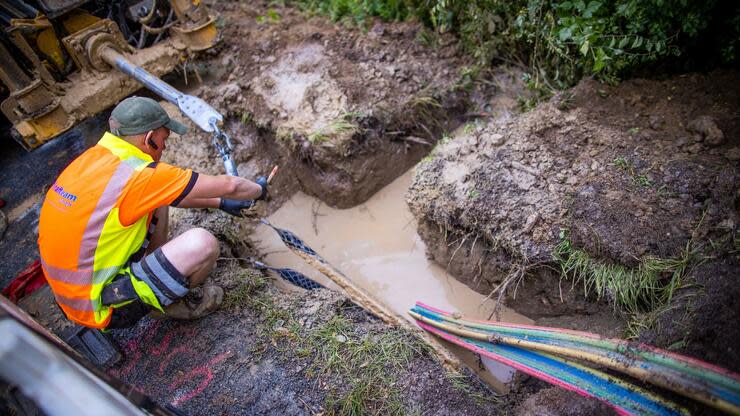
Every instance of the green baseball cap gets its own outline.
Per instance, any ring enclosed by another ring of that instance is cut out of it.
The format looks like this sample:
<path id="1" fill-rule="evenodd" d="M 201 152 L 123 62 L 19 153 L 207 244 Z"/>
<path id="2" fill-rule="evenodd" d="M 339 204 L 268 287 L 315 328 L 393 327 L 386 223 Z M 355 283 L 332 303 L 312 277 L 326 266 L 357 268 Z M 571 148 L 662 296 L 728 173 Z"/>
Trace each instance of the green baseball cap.
<path id="1" fill-rule="evenodd" d="M 182 135 L 186 133 L 188 129 L 185 125 L 171 118 L 158 102 L 150 98 L 137 96 L 133 96 L 123 100 L 113 109 L 109 122 L 110 128 L 112 133 L 118 136 L 127 136 L 145 133 L 163 126 L 176 133 Z"/>

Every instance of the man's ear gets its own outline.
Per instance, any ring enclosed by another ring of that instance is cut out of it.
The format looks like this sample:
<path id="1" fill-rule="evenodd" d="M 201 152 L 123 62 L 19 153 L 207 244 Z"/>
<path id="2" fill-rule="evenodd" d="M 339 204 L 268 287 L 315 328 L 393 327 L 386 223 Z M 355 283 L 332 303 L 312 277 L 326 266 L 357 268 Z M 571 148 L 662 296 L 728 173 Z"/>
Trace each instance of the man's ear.
<path id="1" fill-rule="evenodd" d="M 146 145 L 151 147 L 155 150 L 158 150 L 159 148 L 156 144 L 152 138 L 154 131 L 150 130 L 146 135 L 144 140 Z"/>

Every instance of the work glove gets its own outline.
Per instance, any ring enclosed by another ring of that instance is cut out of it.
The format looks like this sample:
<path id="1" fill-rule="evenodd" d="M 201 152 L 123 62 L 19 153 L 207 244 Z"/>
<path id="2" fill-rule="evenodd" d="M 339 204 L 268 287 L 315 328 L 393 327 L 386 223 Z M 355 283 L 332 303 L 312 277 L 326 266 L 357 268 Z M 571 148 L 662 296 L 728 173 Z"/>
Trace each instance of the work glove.
<path id="1" fill-rule="evenodd" d="M 242 210 L 251 208 L 250 207 L 254 204 L 254 200 L 236 200 L 221 198 L 219 209 L 231 215 L 238 217 L 243 217 Z"/>
<path id="2" fill-rule="evenodd" d="M 256 179 L 255 183 L 261 186 L 262 188 L 262 192 L 258 198 L 256 199 L 259 200 L 266 200 L 268 196 L 268 192 L 267 187 L 268 184 L 267 179 L 265 176 L 261 176 Z"/>

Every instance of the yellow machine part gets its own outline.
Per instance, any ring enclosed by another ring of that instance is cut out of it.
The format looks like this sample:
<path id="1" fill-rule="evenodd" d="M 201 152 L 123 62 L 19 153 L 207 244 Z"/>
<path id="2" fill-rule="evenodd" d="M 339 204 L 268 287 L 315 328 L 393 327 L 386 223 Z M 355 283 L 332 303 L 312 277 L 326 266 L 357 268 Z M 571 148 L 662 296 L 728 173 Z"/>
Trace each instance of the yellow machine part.
<path id="1" fill-rule="evenodd" d="M 19 122 L 15 126 L 17 130 L 23 138 L 28 148 L 35 148 L 54 137 L 72 127 L 73 122 L 61 106 L 57 106 L 52 111 L 29 120 Z"/>
<path id="2" fill-rule="evenodd" d="M 84 11 L 76 10 L 71 12 L 67 18 L 63 21 L 63 25 L 68 34 L 72 34 L 77 32 L 97 22 L 101 19 Z"/>
<path id="3" fill-rule="evenodd" d="M 36 38 L 36 44 L 40 52 L 42 52 L 45 56 L 51 60 L 53 64 L 60 72 L 64 70 L 65 64 L 64 57 L 60 43 L 53 28 L 49 27 L 39 32 Z"/>
<path id="4" fill-rule="evenodd" d="M 118 81 L 107 82 L 105 78 L 98 82 L 85 73 L 101 69 L 79 64 L 78 59 L 92 59 L 86 56 L 77 57 L 90 51 L 78 48 L 71 52 L 65 45 L 70 39 L 77 39 L 84 43 L 92 37 L 84 34 L 103 21 L 111 22 L 93 15 L 82 9 L 77 9 L 69 12 L 53 24 L 46 16 L 40 15 L 33 19 L 12 19 L 11 30 L 17 30 L 15 42 L 25 55 L 32 54 L 29 58 L 35 68 L 33 82 L 43 82 L 41 86 L 31 92 L 51 94 L 52 99 L 47 101 L 46 106 L 34 112 L 23 111 L 23 105 L 28 106 L 30 94 L 20 96 L 20 89 L 30 81 L 17 82 L 20 86 L 6 86 L 12 96 L 3 103 L 2 110 L 13 123 L 27 149 L 35 148 L 70 128 L 77 122 L 109 106 L 125 96 L 127 90 L 136 88 L 136 83 L 122 81 L 119 75 L 110 75 Z M 218 39 L 218 30 L 215 24 L 215 19 L 201 0 L 168 0 L 170 6 L 174 12 L 178 23 L 169 29 L 173 39 L 169 47 L 181 51 L 174 55 L 169 48 L 159 48 L 159 53 L 168 65 L 173 67 L 183 54 L 207 49 L 215 45 Z M 59 75 L 74 83 L 92 83 L 91 95 L 99 94 L 114 83 L 117 92 L 100 100 L 93 99 L 83 94 L 77 94 L 73 100 L 66 99 L 65 90 L 55 79 Z M 102 25 L 100 31 L 109 34 L 118 40 L 116 31 L 106 30 L 107 26 Z M 70 67 L 73 60 L 77 70 L 69 74 Z M 151 63 L 148 57 L 138 64 Z M 90 104 L 99 103 L 100 109 Z M 3 72 L 10 77 L 12 72 Z"/>

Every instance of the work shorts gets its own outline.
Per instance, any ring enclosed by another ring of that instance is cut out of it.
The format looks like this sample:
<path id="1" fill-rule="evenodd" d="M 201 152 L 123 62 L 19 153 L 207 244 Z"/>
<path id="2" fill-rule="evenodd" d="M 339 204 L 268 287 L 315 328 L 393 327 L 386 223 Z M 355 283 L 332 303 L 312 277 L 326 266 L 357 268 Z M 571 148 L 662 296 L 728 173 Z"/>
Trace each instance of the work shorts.
<path id="1" fill-rule="evenodd" d="M 132 326 L 153 309 L 160 310 L 188 294 L 188 279 L 178 271 L 166 257 L 160 247 L 158 249 L 139 260 L 122 269 L 114 279 L 104 287 L 101 297 L 102 304 L 114 307 L 107 329 L 126 328 Z"/>

